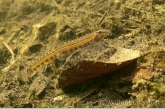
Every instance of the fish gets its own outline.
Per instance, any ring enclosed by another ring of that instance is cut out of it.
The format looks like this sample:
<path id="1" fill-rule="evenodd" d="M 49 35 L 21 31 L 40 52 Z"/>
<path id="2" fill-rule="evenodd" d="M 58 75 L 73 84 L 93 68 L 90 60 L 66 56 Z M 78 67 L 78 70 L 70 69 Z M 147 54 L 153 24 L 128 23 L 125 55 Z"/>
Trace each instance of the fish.
<path id="1" fill-rule="evenodd" d="M 30 72 L 34 72 L 38 70 L 40 68 L 48 64 L 53 63 L 56 58 L 56 55 L 60 53 L 66 55 L 68 55 L 72 53 L 78 49 L 89 45 L 95 42 L 97 42 L 103 39 L 104 39 L 104 37 L 108 36 L 110 32 L 108 30 L 104 29 L 101 29 L 96 31 L 81 37 L 70 41 L 67 41 L 63 43 L 61 43 L 56 47 L 49 52 L 44 55 L 40 57 L 30 65 L 28 66 L 27 70 Z"/>

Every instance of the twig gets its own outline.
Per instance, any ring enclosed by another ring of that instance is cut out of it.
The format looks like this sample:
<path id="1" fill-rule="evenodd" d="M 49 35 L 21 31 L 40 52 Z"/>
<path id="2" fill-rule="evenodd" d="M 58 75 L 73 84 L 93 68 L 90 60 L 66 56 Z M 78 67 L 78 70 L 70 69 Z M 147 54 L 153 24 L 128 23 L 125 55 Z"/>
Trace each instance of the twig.
<path id="1" fill-rule="evenodd" d="M 60 3 L 63 5 L 65 4 L 66 0 L 64 0 Z"/>
<path id="2" fill-rule="evenodd" d="M 61 11 L 63 11 L 61 6 L 58 4 L 57 4 L 56 0 L 53 0 L 56 7 Z"/>
<path id="3" fill-rule="evenodd" d="M 9 51 L 11 53 L 12 57 L 11 59 L 14 60 L 15 59 L 14 55 L 15 56 L 14 52 L 12 50 L 9 46 L 4 40 L 3 43 Z"/>
<path id="4" fill-rule="evenodd" d="M 101 19 L 100 19 L 98 24 L 97 27 L 99 27 L 99 26 L 102 22 L 107 14 L 107 13 L 106 11 Z"/>
<path id="5" fill-rule="evenodd" d="M 99 85 L 93 89 L 84 96 L 75 102 L 74 105 L 78 103 L 78 102 L 82 100 L 88 96 L 97 89 L 100 85 Z"/>
<path id="6" fill-rule="evenodd" d="M 120 39 L 124 37 L 127 38 L 131 37 L 138 34 L 141 30 L 141 28 L 137 28 L 139 29 L 134 30 L 127 34 L 119 36 L 118 39 Z"/>

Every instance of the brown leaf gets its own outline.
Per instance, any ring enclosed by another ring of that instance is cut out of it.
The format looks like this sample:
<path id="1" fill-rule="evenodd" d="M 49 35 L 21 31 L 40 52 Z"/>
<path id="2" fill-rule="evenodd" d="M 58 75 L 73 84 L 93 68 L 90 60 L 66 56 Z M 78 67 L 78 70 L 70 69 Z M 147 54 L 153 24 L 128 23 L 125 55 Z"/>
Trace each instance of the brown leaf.
<path id="1" fill-rule="evenodd" d="M 63 88 L 71 85 L 80 83 L 88 80 L 92 78 L 96 77 L 109 73 L 113 72 L 129 64 L 130 64 L 140 56 L 140 55 L 139 51 L 138 51 L 111 46 L 109 42 L 105 41 L 104 42 L 93 44 L 92 45 L 85 48 L 83 48 L 75 52 L 70 56 L 67 58 L 66 62 L 62 68 L 61 69 L 62 72 L 59 78 L 59 87 Z"/>

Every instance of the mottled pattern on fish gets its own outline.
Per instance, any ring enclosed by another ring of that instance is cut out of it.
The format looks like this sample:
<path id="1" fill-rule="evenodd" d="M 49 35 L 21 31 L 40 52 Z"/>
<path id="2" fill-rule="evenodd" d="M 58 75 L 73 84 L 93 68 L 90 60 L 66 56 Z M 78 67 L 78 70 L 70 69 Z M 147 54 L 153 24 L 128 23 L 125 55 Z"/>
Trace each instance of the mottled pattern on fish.
<path id="1" fill-rule="evenodd" d="M 65 54 L 63 55 L 68 55 L 72 53 L 79 48 L 86 46 L 94 42 L 99 41 L 109 34 L 109 31 L 104 29 L 103 29 L 96 31 L 92 33 L 81 37 L 74 40 L 59 44 L 58 46 L 43 56 L 41 57 L 33 63 L 27 68 L 29 72 L 30 71 L 33 72 L 37 70 L 39 68 L 43 66 L 53 62 L 55 59 L 57 54 L 60 53 Z"/>

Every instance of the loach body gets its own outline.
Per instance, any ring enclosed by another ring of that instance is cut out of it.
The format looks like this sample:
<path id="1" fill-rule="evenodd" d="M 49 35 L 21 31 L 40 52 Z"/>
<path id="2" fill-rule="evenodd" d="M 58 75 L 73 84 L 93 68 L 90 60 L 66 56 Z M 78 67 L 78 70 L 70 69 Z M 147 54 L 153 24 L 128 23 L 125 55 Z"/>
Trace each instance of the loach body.
<path id="1" fill-rule="evenodd" d="M 59 53 L 63 53 L 61 54 L 67 55 L 73 52 L 79 48 L 86 46 L 94 42 L 100 41 L 102 39 L 106 36 L 108 36 L 109 32 L 108 30 L 102 29 L 97 31 L 96 31 L 92 33 L 76 39 L 74 40 L 59 44 L 56 48 L 49 52 L 45 55 L 41 57 L 32 64 L 27 68 L 29 72 L 30 71 L 33 72 L 37 70 L 39 68 L 43 66 L 53 62 L 55 60 L 56 56 Z"/>

